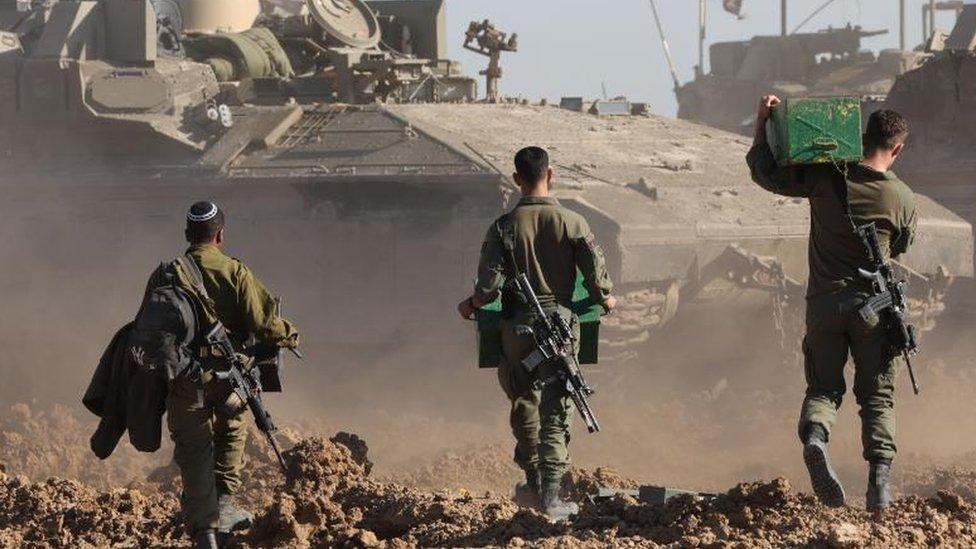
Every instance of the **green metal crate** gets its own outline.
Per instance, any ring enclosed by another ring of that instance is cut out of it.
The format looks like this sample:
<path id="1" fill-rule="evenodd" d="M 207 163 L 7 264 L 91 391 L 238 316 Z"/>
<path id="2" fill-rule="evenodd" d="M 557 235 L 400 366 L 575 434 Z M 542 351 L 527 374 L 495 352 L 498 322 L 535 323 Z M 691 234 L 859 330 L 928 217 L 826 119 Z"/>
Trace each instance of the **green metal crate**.
<path id="1" fill-rule="evenodd" d="M 582 275 L 577 273 L 576 286 L 573 297 L 573 310 L 580 320 L 580 350 L 578 358 L 581 364 L 598 364 L 599 331 L 602 306 L 593 303 L 583 285 Z M 479 368 L 496 368 L 502 358 L 502 348 L 500 322 L 501 318 L 501 299 L 496 300 L 476 312 Z"/>
<path id="2" fill-rule="evenodd" d="M 774 156 L 780 166 L 832 163 L 860 162 L 863 155 L 860 100 L 855 97 L 825 97 L 821 98 L 789 98 L 773 109 L 766 127 L 767 138 Z"/>

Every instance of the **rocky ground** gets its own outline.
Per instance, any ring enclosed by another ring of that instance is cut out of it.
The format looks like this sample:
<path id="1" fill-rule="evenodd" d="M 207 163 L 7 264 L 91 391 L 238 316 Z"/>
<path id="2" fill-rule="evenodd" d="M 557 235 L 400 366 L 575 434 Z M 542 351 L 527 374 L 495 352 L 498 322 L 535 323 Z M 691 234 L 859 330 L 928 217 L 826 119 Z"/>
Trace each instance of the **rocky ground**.
<path id="1" fill-rule="evenodd" d="M 976 542 L 976 472 L 961 468 L 929 469 L 904 473 L 900 481 L 917 495 L 903 497 L 880 519 L 854 507 L 834 511 L 818 505 L 809 495 L 796 492 L 785 478 L 741 484 L 710 500 L 683 496 L 664 505 L 643 504 L 625 494 L 594 502 L 588 497 L 599 486 L 630 488 L 638 485 L 607 469 L 570 472 L 564 481 L 565 494 L 583 505 L 580 515 L 568 524 L 552 524 L 534 510 L 519 507 L 501 495 L 485 492 L 434 490 L 434 485 L 453 473 L 454 482 L 468 482 L 464 454 L 449 455 L 422 470 L 402 476 L 399 482 L 373 479 L 366 441 L 344 432 L 328 440 L 318 437 L 299 439 L 286 432 L 288 475 L 281 475 L 257 436 L 247 451 L 251 458 L 243 500 L 257 513 L 254 528 L 231 541 L 236 547 L 569 547 L 850 547 L 973 546 Z M 79 481 L 56 478 L 35 482 L 9 469 L 0 474 L 0 547 L 184 547 L 189 545 L 178 519 L 178 479 L 172 469 L 163 468 L 151 473 L 149 482 L 128 488 L 100 489 Z M 487 474 L 508 475 L 503 470 Z"/>

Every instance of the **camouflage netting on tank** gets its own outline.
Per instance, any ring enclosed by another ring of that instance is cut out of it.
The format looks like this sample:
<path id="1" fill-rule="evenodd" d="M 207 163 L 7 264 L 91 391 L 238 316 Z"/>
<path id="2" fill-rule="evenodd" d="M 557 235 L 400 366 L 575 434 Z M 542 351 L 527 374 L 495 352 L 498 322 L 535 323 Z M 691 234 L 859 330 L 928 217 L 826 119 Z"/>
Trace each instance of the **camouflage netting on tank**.
<path id="1" fill-rule="evenodd" d="M 593 472 L 574 470 L 564 480 L 565 492 L 584 504 L 580 515 L 570 524 L 552 524 L 535 510 L 521 508 L 502 497 L 423 491 L 368 478 L 371 467 L 365 442 L 355 435 L 341 433 L 330 440 L 312 437 L 300 441 L 286 452 L 289 468 L 286 481 L 275 476 L 275 464 L 263 453 L 255 451 L 246 489 L 264 496 L 248 498 L 257 514 L 254 529 L 230 541 L 236 547 L 570 547 L 813 547 L 970 546 L 976 543 L 976 511 L 971 500 L 938 488 L 947 482 L 946 476 L 974 479 L 972 472 L 918 474 L 914 486 L 921 491 L 935 490 L 933 498 L 913 496 L 898 500 L 880 521 L 856 508 L 834 510 L 820 506 L 808 495 L 794 493 L 786 479 L 742 484 L 709 501 L 683 496 L 663 505 L 643 504 L 623 494 L 591 504 L 587 495 L 600 486 L 632 488 L 635 484 L 604 468 Z M 146 492 L 128 488 L 102 492 L 75 481 L 53 479 L 36 483 L 0 471 L 0 546 L 68 547 L 113 545 L 181 547 L 189 546 L 178 520 L 178 502 L 173 494 L 146 485 Z M 972 485 L 964 480 L 953 486 L 972 495 Z"/>

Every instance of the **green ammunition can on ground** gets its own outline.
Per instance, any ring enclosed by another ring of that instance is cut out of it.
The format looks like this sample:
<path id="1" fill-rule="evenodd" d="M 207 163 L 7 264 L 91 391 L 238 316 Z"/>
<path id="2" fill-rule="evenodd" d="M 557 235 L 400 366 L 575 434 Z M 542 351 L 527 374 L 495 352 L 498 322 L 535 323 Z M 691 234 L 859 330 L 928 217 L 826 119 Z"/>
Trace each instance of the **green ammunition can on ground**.
<path id="1" fill-rule="evenodd" d="M 789 98 L 773 109 L 766 127 L 767 139 L 773 154 L 780 166 L 832 163 L 838 164 L 861 161 L 863 153 L 860 100 L 855 97 L 824 97 L 820 98 Z"/>
<path id="2" fill-rule="evenodd" d="M 578 359 L 581 364 L 598 364 L 599 331 L 602 306 L 593 303 L 583 285 L 582 276 L 577 272 L 576 286 L 573 297 L 573 311 L 580 320 L 580 348 Z M 479 368 L 496 368 L 502 357 L 502 347 L 500 323 L 501 319 L 501 298 L 485 306 L 476 313 L 478 340 Z"/>

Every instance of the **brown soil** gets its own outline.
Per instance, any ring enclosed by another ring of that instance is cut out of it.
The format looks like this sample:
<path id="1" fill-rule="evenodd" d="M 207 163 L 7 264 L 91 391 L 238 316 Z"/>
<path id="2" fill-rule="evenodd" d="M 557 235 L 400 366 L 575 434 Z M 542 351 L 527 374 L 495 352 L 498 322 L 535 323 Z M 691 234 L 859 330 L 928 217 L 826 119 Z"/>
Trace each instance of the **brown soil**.
<path id="1" fill-rule="evenodd" d="M 133 449 L 124 436 L 110 460 L 101 461 L 89 450 L 89 438 L 97 423 L 93 417 L 87 415 L 82 419 L 71 409 L 63 405 L 39 406 L 19 403 L 0 407 L 0 463 L 7 464 L 11 471 L 37 481 L 52 477 L 70 478 L 100 489 L 107 489 L 127 484 L 129 479 L 145 477 L 147 473 L 164 462 L 172 452 L 167 447 L 155 454 L 141 454 Z"/>
<path id="2" fill-rule="evenodd" d="M 405 473 L 390 474 L 384 479 L 416 489 L 431 491 L 445 491 L 455 493 L 484 494 L 490 492 L 507 492 L 512 490 L 514 486 L 522 477 L 521 469 L 513 462 L 510 449 L 497 444 L 491 444 L 462 450 L 445 452 L 428 463 Z"/>
<path id="3" fill-rule="evenodd" d="M 23 476 L 12 476 L 0 471 L 0 547 L 104 547 L 113 546 L 146 547 L 151 546 L 162 547 L 184 545 L 183 530 L 177 518 L 178 502 L 170 495 L 126 489 L 99 491 L 76 481 L 53 478 L 42 482 L 33 483 Z"/>
<path id="4" fill-rule="evenodd" d="M 881 518 L 852 507 L 833 511 L 817 504 L 811 496 L 795 493 L 787 479 L 742 484 L 710 500 L 683 496 L 664 505 L 643 504 L 624 494 L 592 503 L 588 496 L 598 485 L 632 489 L 636 484 L 607 469 L 590 472 L 573 470 L 563 483 L 567 494 L 583 504 L 580 515 L 568 524 L 552 524 L 536 511 L 519 507 L 504 497 L 435 492 L 370 479 L 367 444 L 354 435 L 341 433 L 330 440 L 315 437 L 301 440 L 286 452 L 289 468 L 284 479 L 259 441 L 249 451 L 252 459 L 246 480 L 249 506 L 257 512 L 255 528 L 230 542 L 237 547 L 652 547 L 663 545 L 678 547 L 863 547 L 976 545 L 976 510 L 966 496 L 972 496 L 972 471 L 934 472 L 927 486 L 919 475 L 912 489 L 937 490 L 933 497 L 909 496 L 901 499 Z M 114 545 L 178 547 L 189 545 L 177 518 L 178 504 L 172 492 L 174 483 L 148 483 L 140 489 L 98 490 L 76 481 L 53 479 L 33 484 L 25 477 L 0 473 L 0 546 L 51 547 L 100 546 Z M 964 495 L 937 489 L 951 475 Z"/>

